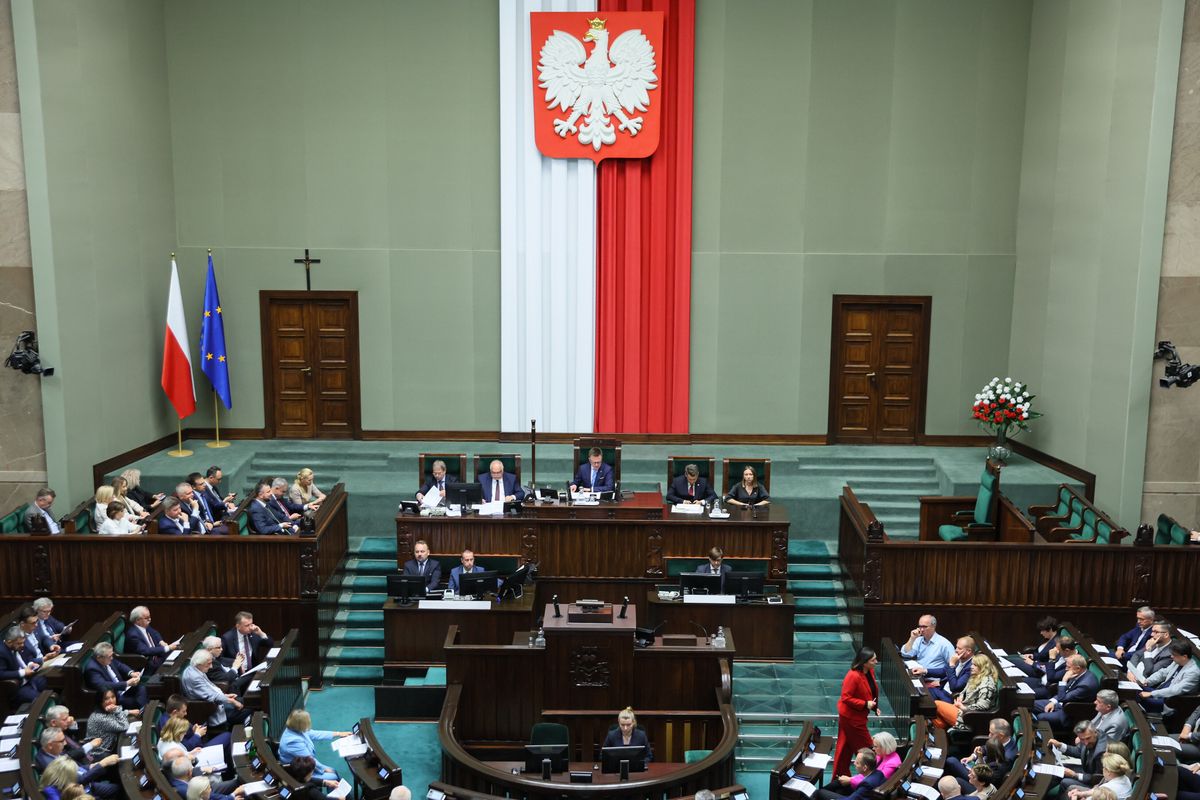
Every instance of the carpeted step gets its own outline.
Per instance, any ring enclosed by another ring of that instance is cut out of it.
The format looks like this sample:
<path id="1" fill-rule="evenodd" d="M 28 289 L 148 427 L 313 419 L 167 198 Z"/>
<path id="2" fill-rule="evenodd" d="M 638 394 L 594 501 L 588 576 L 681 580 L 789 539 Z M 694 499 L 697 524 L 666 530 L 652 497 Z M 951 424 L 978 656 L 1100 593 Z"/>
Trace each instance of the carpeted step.
<path id="1" fill-rule="evenodd" d="M 879 518 L 889 515 L 911 515 L 915 518 L 919 515 L 920 503 L 916 498 L 902 498 L 895 496 L 871 499 L 860 497 L 859 499 L 866 503 Z"/>
<path id="2" fill-rule="evenodd" d="M 390 556 L 395 564 L 397 542 L 394 537 L 374 536 L 368 536 L 363 539 L 361 544 L 355 549 L 355 555 L 361 558 L 381 558 Z"/>
<path id="3" fill-rule="evenodd" d="M 384 661 L 384 647 L 356 646 L 333 646 L 326 650 L 326 663 L 337 666 L 346 665 L 365 665 L 369 666 L 382 665 Z"/>
<path id="4" fill-rule="evenodd" d="M 838 614 L 806 614 L 795 614 L 793 625 L 795 631 L 826 631 L 833 632 L 848 628 L 849 622 L 845 616 Z"/>
<path id="5" fill-rule="evenodd" d="M 355 592 L 344 592 L 339 600 L 339 607 L 354 610 L 381 609 L 387 598 L 386 593 L 379 593 L 354 591 Z"/>
<path id="6" fill-rule="evenodd" d="M 787 580 L 787 591 L 796 596 L 812 596 L 831 597 L 839 595 L 845 591 L 844 586 L 841 581 L 831 580 Z"/>
<path id="7" fill-rule="evenodd" d="M 802 478 L 830 477 L 840 479 L 847 483 L 851 483 L 857 478 L 863 477 L 884 476 L 900 477 L 922 481 L 936 479 L 936 472 L 931 468 L 912 466 L 893 466 L 886 464 L 878 465 L 861 465 L 851 468 L 847 467 L 816 465 L 801 465 L 800 470 Z"/>
<path id="8" fill-rule="evenodd" d="M 919 486 L 909 483 L 897 484 L 884 487 L 862 487 L 854 485 L 851 486 L 859 500 L 873 505 L 879 502 L 897 499 L 902 500 L 915 500 L 917 497 L 930 494 L 929 490 L 919 490 Z M 931 493 L 936 494 L 937 490 L 935 485 Z"/>
<path id="9" fill-rule="evenodd" d="M 796 462 L 802 466 L 809 465 L 828 465 L 855 466 L 863 464 L 883 464 L 909 466 L 926 466 L 933 468 L 935 461 L 927 456 L 899 456 L 884 452 L 864 452 L 857 448 L 851 453 L 817 452 L 811 457 L 806 454 L 797 457 Z"/>
<path id="10" fill-rule="evenodd" d="M 805 564 L 788 562 L 788 578 L 797 580 L 841 578 L 842 574 L 841 566 L 835 562 Z"/>
<path id="11" fill-rule="evenodd" d="M 935 491 L 939 491 L 940 483 L 934 478 L 918 481 L 909 477 L 885 474 L 881 475 L 859 476 L 853 477 L 851 487 L 857 494 L 861 486 L 864 490 L 868 488 L 888 488 L 900 485 L 908 486 L 909 485 L 927 487 L 932 487 Z"/>
<path id="12" fill-rule="evenodd" d="M 790 539 L 788 543 L 788 555 L 789 561 L 816 561 L 827 560 L 832 557 L 828 544 L 821 540 L 810 540 Z"/>
<path id="13" fill-rule="evenodd" d="M 395 558 L 382 559 L 351 557 L 346 562 L 346 572 L 361 576 L 365 575 L 384 576 L 397 573 L 397 563 Z"/>
<path id="14" fill-rule="evenodd" d="M 385 641 L 384 628 L 363 627 L 359 628 L 337 627 L 330 632 L 329 642 L 351 646 L 383 646 Z"/>
<path id="15" fill-rule="evenodd" d="M 386 575 L 368 575 L 348 574 L 342 583 L 342 590 L 348 589 L 354 592 L 381 592 L 386 594 Z"/>
<path id="16" fill-rule="evenodd" d="M 835 614 L 846 607 L 846 602 L 843 598 L 835 596 L 798 596 L 794 598 L 793 606 L 798 612 L 813 613 L 830 613 Z"/>
<path id="17" fill-rule="evenodd" d="M 336 613 L 334 620 L 335 624 L 340 626 L 364 628 L 383 628 L 383 612 L 381 608 L 377 610 L 350 610 L 343 608 Z"/>
<path id="18" fill-rule="evenodd" d="M 383 674 L 382 666 L 377 667 L 371 666 L 336 666 L 326 668 L 323 674 L 325 680 L 336 685 L 370 685 L 382 682 Z"/>

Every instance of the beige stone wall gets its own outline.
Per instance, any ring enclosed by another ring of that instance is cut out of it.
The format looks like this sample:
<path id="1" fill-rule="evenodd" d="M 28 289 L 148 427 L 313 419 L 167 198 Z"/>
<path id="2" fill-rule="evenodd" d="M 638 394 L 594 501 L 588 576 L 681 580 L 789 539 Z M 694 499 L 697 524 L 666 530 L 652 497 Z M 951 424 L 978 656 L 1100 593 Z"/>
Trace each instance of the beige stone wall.
<path id="1" fill-rule="evenodd" d="M 1167 209 L 1156 340 L 1171 340 L 1179 349 L 1181 357 L 1187 363 L 1200 363 L 1200 0 L 1187 0 L 1186 5 Z M 1142 520 L 1152 522 L 1164 511 L 1190 527 L 1200 526 L 1200 384 L 1186 390 L 1154 388 L 1151 394 Z M 1155 382 L 1162 374 L 1161 362 L 1154 369 Z"/>
<path id="2" fill-rule="evenodd" d="M 24 169 L 22 150 L 11 7 L 9 0 L 0 0 L 0 359 L 6 357 L 18 333 L 24 330 L 36 330 Z M 0 515 L 27 500 L 46 479 L 45 443 L 40 394 L 39 378 L 0 368 Z"/>

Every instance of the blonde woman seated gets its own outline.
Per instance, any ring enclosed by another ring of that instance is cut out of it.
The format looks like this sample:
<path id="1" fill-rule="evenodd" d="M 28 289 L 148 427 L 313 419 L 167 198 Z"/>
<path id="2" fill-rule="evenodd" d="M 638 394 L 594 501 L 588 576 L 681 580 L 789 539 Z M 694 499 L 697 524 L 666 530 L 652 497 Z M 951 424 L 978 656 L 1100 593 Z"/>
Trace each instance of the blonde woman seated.
<path id="1" fill-rule="evenodd" d="M 741 481 L 733 485 L 724 498 L 727 503 L 740 506 L 763 506 L 769 504 L 769 495 L 758 481 L 754 467 L 746 466 L 743 471 Z"/>
<path id="2" fill-rule="evenodd" d="M 61 800 L 63 792 L 70 787 L 78 785 L 79 768 L 77 762 L 66 756 L 59 756 L 50 762 L 42 772 L 39 785 L 47 800 Z"/>
<path id="3" fill-rule="evenodd" d="M 965 687 L 953 703 L 936 700 L 937 716 L 933 723 L 942 729 L 953 728 L 961 730 L 967 729 L 962 722 L 962 713 L 970 711 L 994 711 L 998 708 L 999 692 L 999 680 L 998 671 L 994 663 L 987 655 L 978 654 L 972 658 L 971 674 Z"/>
<path id="4" fill-rule="evenodd" d="M 872 736 L 872 748 L 876 755 L 877 761 L 876 769 L 883 773 L 885 780 L 890 777 L 900 766 L 902 760 L 897 750 L 898 744 L 894 735 L 885 731 L 881 731 Z M 860 773 L 853 776 L 842 775 L 836 778 L 842 792 L 851 793 L 856 790 L 866 776 Z"/>
<path id="5" fill-rule="evenodd" d="M 157 744 L 157 751 L 161 761 L 169 750 L 183 747 L 183 741 L 190 731 L 191 726 L 188 720 L 182 717 L 170 717 L 165 722 L 160 732 Z M 193 758 L 200 753 L 201 747 L 196 747 L 187 754 Z"/>
<path id="6" fill-rule="evenodd" d="M 289 492 L 289 499 L 297 505 L 303 506 L 306 513 L 317 510 L 327 496 L 314 483 L 314 472 L 309 468 L 303 468 L 297 473 L 295 482 L 291 486 Z"/>
<path id="7" fill-rule="evenodd" d="M 1107 795 L 1096 793 L 1102 790 L 1112 793 L 1116 800 L 1128 800 L 1132 794 L 1133 789 L 1129 774 L 1132 770 L 1128 762 L 1119 755 L 1106 752 L 1101 758 L 1103 779 L 1099 785 L 1091 789 L 1076 788 L 1069 791 L 1068 796 L 1071 800 L 1080 800 L 1084 798 L 1099 800 Z"/>
<path id="8" fill-rule="evenodd" d="M 114 499 L 114 491 L 112 485 L 102 485 L 96 489 L 94 497 L 94 510 L 93 508 L 94 527 L 98 530 L 108 518 L 107 513 L 108 504 Z"/>
<path id="9" fill-rule="evenodd" d="M 111 484 L 114 492 L 113 499 L 122 501 L 125 504 L 127 511 L 131 516 L 143 519 L 150 514 L 135 500 L 127 495 L 127 481 L 122 477 L 119 476 L 114 478 Z"/>
<path id="10" fill-rule="evenodd" d="M 137 534 L 142 532 L 142 528 L 130 520 L 123 503 L 113 499 L 107 505 L 105 522 L 99 526 L 98 533 L 102 535 L 122 535 Z"/>
<path id="11" fill-rule="evenodd" d="M 126 494 L 133 499 L 143 508 L 154 508 L 167 496 L 163 493 L 151 494 L 140 487 L 141 471 L 135 468 L 131 468 L 122 472 L 121 476 L 126 482 Z"/>

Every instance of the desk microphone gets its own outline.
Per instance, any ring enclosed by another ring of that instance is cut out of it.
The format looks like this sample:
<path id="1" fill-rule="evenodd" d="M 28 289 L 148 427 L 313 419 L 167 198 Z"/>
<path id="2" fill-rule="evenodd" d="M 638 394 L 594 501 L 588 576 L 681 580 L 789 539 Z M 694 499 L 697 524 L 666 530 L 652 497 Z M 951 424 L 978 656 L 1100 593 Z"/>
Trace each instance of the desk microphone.
<path id="1" fill-rule="evenodd" d="M 704 638 L 706 642 L 710 640 L 706 629 L 701 625 L 693 620 L 689 623 L 701 631 Z"/>
<path id="2" fill-rule="evenodd" d="M 623 619 L 627 618 L 627 611 L 629 603 L 629 599 L 628 596 L 624 596 L 623 600 L 623 604 L 621 610 L 619 614 L 619 618 Z"/>
<path id="3" fill-rule="evenodd" d="M 554 609 L 555 614 L 555 618 L 561 618 L 561 613 L 558 600 L 558 596 L 557 594 L 552 597 L 552 602 Z"/>

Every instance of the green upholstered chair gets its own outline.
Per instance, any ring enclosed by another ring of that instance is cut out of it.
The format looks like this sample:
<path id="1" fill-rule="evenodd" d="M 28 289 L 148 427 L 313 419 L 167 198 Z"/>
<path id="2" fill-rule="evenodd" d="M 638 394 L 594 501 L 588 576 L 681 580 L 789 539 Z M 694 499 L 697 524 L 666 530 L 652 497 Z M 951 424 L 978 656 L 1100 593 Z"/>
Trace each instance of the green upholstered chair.
<path id="1" fill-rule="evenodd" d="M 679 558 L 667 557 L 665 561 L 666 573 L 667 577 L 677 577 L 682 574 L 695 572 L 698 567 L 709 563 L 707 558 Z M 763 574 L 764 576 L 768 573 L 769 559 L 732 559 L 726 558 L 722 562 L 735 572 L 749 572 Z"/>
<path id="2" fill-rule="evenodd" d="M 517 484 L 521 484 L 521 455 L 513 453 L 494 453 L 490 454 L 475 454 L 473 462 L 473 471 L 469 477 L 468 482 L 489 471 L 491 461 L 500 460 L 504 465 L 505 471 L 516 475 Z"/>
<path id="3" fill-rule="evenodd" d="M 711 755 L 712 750 L 704 749 L 699 750 L 688 750 L 684 752 L 684 764 L 691 764 L 699 762 Z"/>
<path id="4" fill-rule="evenodd" d="M 735 484 L 741 481 L 743 470 L 748 466 L 754 469 L 759 482 L 769 494 L 771 490 L 771 458 L 725 458 L 722 462 L 722 485 L 714 487 L 718 494 L 723 496 L 728 493 Z"/>
<path id="5" fill-rule="evenodd" d="M 1073 493 L 1066 484 L 1060 484 L 1056 501 L 1053 505 L 1035 505 L 1028 508 L 1029 514 L 1038 530 L 1043 530 L 1043 520 L 1046 527 L 1056 527 L 1069 518 Z"/>
<path id="6" fill-rule="evenodd" d="M 0 534 L 13 533 L 23 533 L 23 525 L 24 515 L 30 504 L 27 503 L 20 506 L 1 518 L 0 519 Z"/>
<path id="7" fill-rule="evenodd" d="M 705 478 L 719 495 L 725 490 L 717 484 L 717 478 L 715 464 L 715 458 L 706 456 L 670 456 L 667 460 L 667 487 L 676 478 L 682 475 L 686 466 L 690 464 L 695 464 L 701 477 Z"/>
<path id="8" fill-rule="evenodd" d="M 948 542 L 966 540 L 971 532 L 985 533 L 994 531 L 999 500 L 999 470 L 990 463 L 986 462 L 981 474 L 978 491 L 973 509 L 957 512 L 954 516 L 957 524 L 943 524 L 938 527 L 938 538 Z"/>
<path id="9" fill-rule="evenodd" d="M 569 730 L 567 726 L 561 723 L 545 722 L 537 722 L 532 726 L 529 743 L 535 745 L 549 745 L 569 743 Z"/>
<path id="10" fill-rule="evenodd" d="M 418 460 L 418 490 L 432 474 L 432 465 L 434 461 L 439 460 L 446 462 L 447 483 L 460 482 L 470 482 L 476 479 L 477 475 L 468 475 L 466 467 L 467 462 L 465 453 L 420 453 Z"/>
<path id="11" fill-rule="evenodd" d="M 614 480 L 618 482 L 621 480 L 621 443 L 618 439 L 589 437 L 581 437 L 574 440 L 573 445 L 573 458 L 571 474 L 574 475 L 579 466 L 586 460 L 588 451 L 593 447 L 599 448 L 602 452 L 602 461 L 613 468 Z"/>

